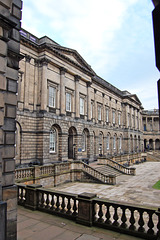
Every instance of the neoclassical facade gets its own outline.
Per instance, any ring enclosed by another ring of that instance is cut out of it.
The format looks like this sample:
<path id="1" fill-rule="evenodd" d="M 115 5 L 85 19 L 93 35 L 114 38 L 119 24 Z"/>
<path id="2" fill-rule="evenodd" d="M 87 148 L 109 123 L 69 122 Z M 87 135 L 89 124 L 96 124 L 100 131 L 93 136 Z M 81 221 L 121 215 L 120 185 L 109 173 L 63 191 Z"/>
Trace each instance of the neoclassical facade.
<path id="1" fill-rule="evenodd" d="M 21 53 L 24 57 L 20 62 L 20 66 L 18 88 L 17 125 L 16 164 L 28 163 L 37 160 L 41 163 L 47 164 L 51 162 L 87 158 L 91 160 L 96 159 L 99 154 L 109 156 L 142 151 L 144 148 L 142 125 L 142 105 L 137 96 L 126 91 L 121 91 L 106 81 L 99 77 L 80 55 L 77 51 L 61 46 L 46 36 L 39 39 L 23 29 L 21 31 Z"/>
<path id="2" fill-rule="evenodd" d="M 154 110 L 150 110 L 142 111 L 142 125 L 143 129 L 144 145 L 144 149 L 147 150 L 160 150 L 160 138 L 159 121 L 159 110 L 155 109 Z"/>

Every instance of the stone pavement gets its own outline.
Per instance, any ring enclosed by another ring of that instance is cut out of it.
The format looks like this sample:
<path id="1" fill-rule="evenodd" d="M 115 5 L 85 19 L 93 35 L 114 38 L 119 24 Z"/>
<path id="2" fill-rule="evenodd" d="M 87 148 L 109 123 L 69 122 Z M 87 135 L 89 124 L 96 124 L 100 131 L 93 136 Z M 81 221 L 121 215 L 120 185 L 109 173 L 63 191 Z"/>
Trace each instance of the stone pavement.
<path id="1" fill-rule="evenodd" d="M 52 215 L 38 211 L 33 211 L 26 209 L 23 207 L 18 206 L 18 233 L 17 240 L 143 240 L 140 238 L 138 238 L 103 229 L 99 228 L 92 227 L 88 227 L 81 225 L 77 224 L 73 221 L 62 218 Z"/>
<path id="2" fill-rule="evenodd" d="M 160 190 L 156 190 L 151 187 L 160 179 L 160 162 L 146 162 L 146 163 L 135 165 L 136 169 L 136 176 L 123 176 L 118 177 L 117 181 L 117 185 L 114 186 L 98 184 L 88 183 L 68 183 L 53 189 L 76 194 L 79 194 L 83 192 L 96 193 L 100 197 L 107 198 L 111 200 L 132 203 L 137 203 L 140 205 L 145 205 L 149 206 L 160 207 Z M 22 207 L 18 207 L 18 236 L 17 240 L 61 240 L 121 240 L 136 240 L 141 239 L 126 235 L 125 235 L 107 230 L 93 227 L 86 227 L 75 223 L 75 222 L 37 211 L 33 211 L 26 209 Z"/>
<path id="3" fill-rule="evenodd" d="M 57 187 L 53 189 L 57 190 L 76 194 L 80 194 L 84 192 L 92 193 L 96 193 L 100 198 L 104 198 L 115 201 L 117 200 L 123 202 L 132 203 L 147 206 L 152 206 L 160 208 L 160 190 L 153 189 L 152 187 L 160 178 L 160 162 L 146 162 L 138 165 L 133 165 L 136 169 L 136 175 L 134 176 L 120 175 L 122 176 L 117 177 L 117 184 L 113 186 L 109 185 L 89 183 L 68 183 Z M 91 166 L 95 166 L 95 163 L 92 163 Z"/>

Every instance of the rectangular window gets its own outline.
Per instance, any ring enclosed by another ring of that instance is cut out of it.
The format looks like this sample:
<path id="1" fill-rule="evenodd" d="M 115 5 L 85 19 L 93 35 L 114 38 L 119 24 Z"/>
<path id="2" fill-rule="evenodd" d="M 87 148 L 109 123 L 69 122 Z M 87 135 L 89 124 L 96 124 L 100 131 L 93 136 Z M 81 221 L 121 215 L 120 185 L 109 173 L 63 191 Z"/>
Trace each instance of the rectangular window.
<path id="1" fill-rule="evenodd" d="M 82 98 L 80 98 L 80 115 L 84 115 L 84 99 Z"/>
<path id="2" fill-rule="evenodd" d="M 112 115 L 113 124 L 115 124 L 115 110 L 114 112 L 113 110 Z"/>
<path id="3" fill-rule="evenodd" d="M 109 109 L 106 109 L 106 121 L 108 124 L 109 120 Z"/>
<path id="4" fill-rule="evenodd" d="M 93 102 L 91 102 L 91 119 L 93 119 Z"/>
<path id="5" fill-rule="evenodd" d="M 56 89 L 53 87 L 49 86 L 49 107 L 51 107 L 55 108 L 56 106 Z"/>
<path id="6" fill-rule="evenodd" d="M 98 106 L 98 120 L 101 121 L 101 106 Z"/>
<path id="7" fill-rule="evenodd" d="M 66 93 L 66 111 L 71 112 L 71 94 L 70 93 Z"/>

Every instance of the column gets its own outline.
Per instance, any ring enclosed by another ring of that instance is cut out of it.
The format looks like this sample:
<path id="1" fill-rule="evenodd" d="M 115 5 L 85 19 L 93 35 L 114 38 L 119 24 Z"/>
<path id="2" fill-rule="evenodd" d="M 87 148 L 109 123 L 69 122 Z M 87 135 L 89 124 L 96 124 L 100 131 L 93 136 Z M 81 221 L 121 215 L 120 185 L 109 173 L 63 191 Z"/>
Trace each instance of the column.
<path id="1" fill-rule="evenodd" d="M 94 116 L 95 122 L 96 124 L 98 120 L 97 117 L 97 108 L 96 95 L 97 90 L 95 88 L 94 90 Z"/>
<path id="2" fill-rule="evenodd" d="M 24 108 L 25 110 L 29 110 L 29 91 L 30 75 L 30 64 L 31 56 L 27 55 L 25 57 L 25 69 L 24 84 Z"/>
<path id="3" fill-rule="evenodd" d="M 38 87 L 37 89 L 38 83 L 38 75 L 39 61 L 38 59 L 35 59 L 34 74 L 34 111 L 38 110 L 37 109 L 37 101 L 38 99 L 37 100 L 38 92 Z"/>
<path id="4" fill-rule="evenodd" d="M 87 118 L 89 122 L 91 119 L 91 96 L 90 92 L 91 86 L 91 82 L 87 82 Z"/>
<path id="5" fill-rule="evenodd" d="M 75 117 L 76 119 L 80 118 L 80 113 L 79 98 L 79 80 L 82 78 L 80 76 L 76 75 L 75 76 Z"/>
<path id="6" fill-rule="evenodd" d="M 43 112 L 47 111 L 47 101 L 48 103 L 47 98 L 48 98 L 47 89 L 47 69 L 49 60 L 45 58 L 41 60 L 42 68 L 41 83 L 41 111 L 45 111 Z"/>
<path id="7" fill-rule="evenodd" d="M 65 115 L 65 74 L 67 71 L 68 70 L 62 67 L 61 69 L 60 67 L 60 115 L 63 116 Z"/>

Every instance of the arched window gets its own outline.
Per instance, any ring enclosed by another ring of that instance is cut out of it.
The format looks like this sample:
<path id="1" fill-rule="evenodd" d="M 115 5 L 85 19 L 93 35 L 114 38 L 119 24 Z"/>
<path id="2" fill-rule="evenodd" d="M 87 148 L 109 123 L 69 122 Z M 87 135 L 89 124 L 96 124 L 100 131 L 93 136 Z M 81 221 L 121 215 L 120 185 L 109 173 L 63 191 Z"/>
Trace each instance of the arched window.
<path id="1" fill-rule="evenodd" d="M 50 131 L 50 151 L 51 153 L 55 153 L 56 151 L 56 147 L 57 137 L 57 133 L 55 128 L 52 128 Z"/>
<path id="2" fill-rule="evenodd" d="M 122 136 L 120 136 L 119 141 L 119 148 L 121 151 L 122 147 Z"/>
<path id="3" fill-rule="evenodd" d="M 83 131 L 82 136 L 82 151 L 85 152 L 86 150 L 86 135 L 85 131 Z"/>
<path id="4" fill-rule="evenodd" d="M 109 149 L 110 141 L 110 137 L 111 136 L 107 135 L 107 140 L 106 145 L 108 151 Z"/>
<path id="5" fill-rule="evenodd" d="M 116 136 L 114 134 L 113 141 L 113 148 L 115 151 L 116 147 Z"/>

